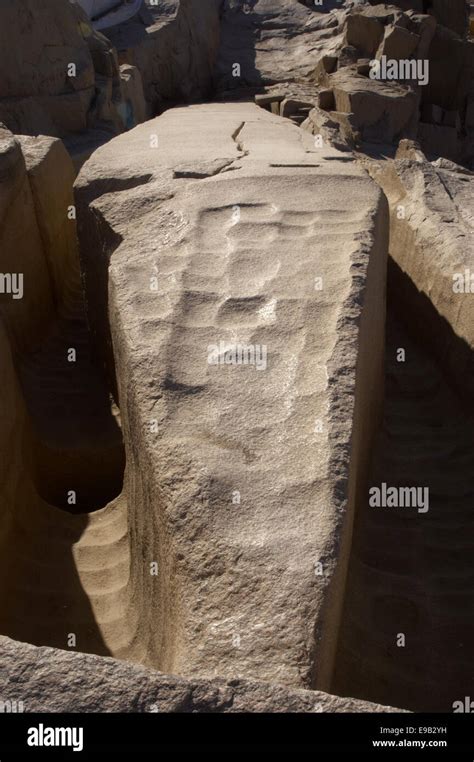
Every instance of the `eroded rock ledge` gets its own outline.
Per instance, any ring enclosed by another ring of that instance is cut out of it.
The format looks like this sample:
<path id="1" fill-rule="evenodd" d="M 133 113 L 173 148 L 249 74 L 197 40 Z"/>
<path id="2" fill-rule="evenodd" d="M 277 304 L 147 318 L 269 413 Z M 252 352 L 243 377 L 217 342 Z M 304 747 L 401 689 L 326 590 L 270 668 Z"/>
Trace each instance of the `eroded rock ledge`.
<path id="1" fill-rule="evenodd" d="M 195 106 L 175 109 L 102 147 L 84 166 L 76 185 L 82 257 L 90 322 L 97 352 L 117 382 L 127 454 L 126 484 L 134 601 L 142 612 L 140 632 L 147 649 L 147 662 L 161 669 L 192 676 L 243 676 L 323 689 L 330 684 L 355 500 L 362 481 L 381 396 L 388 213 L 384 195 L 352 158 L 331 148 L 315 148 L 313 137 L 250 103 Z M 239 343 L 267 349 L 266 369 L 228 364 L 208 364 L 209 346 L 231 347 Z M 152 562 L 158 563 L 159 576 L 149 575 Z"/>
<path id="2" fill-rule="evenodd" d="M 38 648 L 1 637 L 2 666 L 0 672 L 0 692 L 3 701 L 23 701 L 25 712 L 123 712 L 211 712 L 215 713 L 260 712 L 393 712 L 398 710 L 364 701 L 338 697 L 320 692 L 293 690 L 277 684 L 268 684 L 250 680 L 188 680 L 112 659 L 45 648 Z"/>

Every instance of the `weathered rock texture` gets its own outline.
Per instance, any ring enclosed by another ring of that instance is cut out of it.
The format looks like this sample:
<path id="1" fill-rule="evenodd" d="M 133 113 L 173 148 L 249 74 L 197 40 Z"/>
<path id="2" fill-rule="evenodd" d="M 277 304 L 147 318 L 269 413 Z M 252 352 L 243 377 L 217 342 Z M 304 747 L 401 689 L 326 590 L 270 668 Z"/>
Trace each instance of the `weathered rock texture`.
<path id="1" fill-rule="evenodd" d="M 95 94 L 95 73 L 92 57 L 83 34 L 83 28 L 71 5 L 61 0 L 29 0 L 19 3 L 14 0 L 5 0 L 0 6 L 0 61 L 2 72 L 0 88 L 0 120 L 15 132 L 34 134 L 41 132 L 53 135 L 62 135 L 68 132 L 79 132 L 87 128 L 87 115 L 92 106 Z M 68 77 L 68 66 L 72 62 L 77 68 L 75 77 Z M 20 47 L 24 54 L 19 55 Z"/>
<path id="2" fill-rule="evenodd" d="M 464 3 L 444 0 L 380 3 L 329 2 L 319 9 L 308 0 L 164 0 L 106 36 L 94 32 L 76 3 L 59 0 L 5 0 L 0 8 L 1 119 L 16 133 L 0 130 L 0 244 L 3 270 L 24 276 L 23 299 L 0 293 L 0 504 L 0 632 L 21 641 L 110 655 L 142 666 L 1 640 L 0 700 L 27 700 L 27 710 L 186 711 L 387 711 L 385 707 L 302 690 L 310 687 L 417 709 L 450 710 L 453 701 L 470 694 L 470 658 L 465 644 L 473 622 L 470 592 L 473 351 L 472 171 L 474 155 L 474 60 Z M 371 512 L 367 504 L 367 484 L 427 485 L 432 507 L 426 517 Z M 212 77 L 221 103 L 174 109 L 103 146 L 87 163 L 75 185 L 89 326 L 85 316 L 70 193 L 75 170 L 60 140 L 36 135 L 62 136 L 78 168 L 99 145 L 177 102 L 211 97 Z M 371 80 L 371 59 L 428 60 L 429 83 Z M 379 427 L 383 382 L 386 261 L 389 247 L 389 319 L 384 420 Z M 406 364 L 393 360 L 402 346 L 408 354 Z M 396 645 L 400 631 L 407 637 L 406 650 Z M 184 677 L 152 673 L 149 666 Z M 19 41 L 29 55 L 16 56 Z"/>
<path id="3" fill-rule="evenodd" d="M 25 712 L 186 712 L 236 713 L 241 712 L 349 712 L 353 713 L 400 711 L 384 706 L 330 695 L 320 692 L 290 689 L 282 685 L 240 679 L 190 680 L 164 674 L 111 659 L 44 648 L 39 648 L 0 637 L 0 651 L 2 655 L 2 665 L 0 669 L 0 701 L 23 701 Z"/>
<path id="4" fill-rule="evenodd" d="M 402 10 L 414 10 L 421 13 L 425 11 L 431 15 L 442 25 L 450 29 L 461 36 L 466 36 L 468 27 L 468 9 L 469 3 L 464 0 L 431 0 L 427 3 L 426 0 L 394 0 L 393 5 L 399 6 Z M 379 4 L 379 0 L 370 0 L 371 4 L 375 5 Z"/>
<path id="5" fill-rule="evenodd" d="M 471 162 L 474 157 L 471 127 L 474 93 L 474 44 L 466 38 L 466 21 L 448 24 L 445 4 L 439 2 L 431 13 L 423 13 L 423 3 L 368 4 L 341 3 L 330 12 L 289 0 L 256 0 L 244 9 L 241 4 L 228 0 L 224 5 L 221 47 L 216 68 L 216 85 L 223 98 L 238 97 L 250 88 L 260 95 L 263 89 L 280 102 L 279 113 L 316 134 L 328 127 L 321 122 L 329 121 L 339 140 L 352 146 L 375 143 L 396 144 L 403 138 L 419 138 L 430 157 L 444 156 L 455 161 Z M 425 85 L 400 77 L 398 81 L 370 78 L 370 59 L 429 62 L 429 77 Z"/>
<path id="6" fill-rule="evenodd" d="M 119 497 L 122 485 L 123 453 L 119 426 L 111 413 L 106 387 L 90 361 L 78 262 L 75 223 L 67 214 L 74 201 L 72 191 L 75 170 L 60 140 L 48 137 L 19 137 L 3 130 L 0 136 L 0 176 L 1 180 L 0 247 L 2 254 L 2 292 L 4 273 L 23 275 L 23 299 L 13 299 L 10 293 L 0 294 L 1 383 L 0 424 L 0 627 L 3 634 L 35 643 L 67 647 L 69 633 L 76 635 L 77 648 L 103 653 L 129 651 L 134 629 L 127 630 L 127 588 L 129 567 L 125 500 Z M 70 489 L 76 493 L 76 503 L 67 502 Z M 89 517 L 67 513 L 83 513 L 103 509 Z M 77 354 L 73 363 L 67 359 L 72 348 Z"/>
<path id="7" fill-rule="evenodd" d="M 118 52 L 120 63 L 134 65 L 140 71 L 143 82 L 149 117 L 154 115 L 171 103 L 202 100 L 210 97 L 212 90 L 212 75 L 220 39 L 220 20 L 219 16 L 222 0 L 162 0 L 157 4 L 146 3 L 139 14 L 128 22 L 106 30 L 106 34 Z"/>
<path id="8" fill-rule="evenodd" d="M 473 173 L 465 168 L 442 159 L 430 163 L 419 149 L 409 143 L 401 143 L 395 161 L 376 162 L 372 160 L 367 165 L 372 175 L 382 187 L 389 201 L 391 213 L 390 254 L 395 264 L 393 274 L 396 279 L 405 317 L 417 322 L 425 345 L 429 346 L 457 387 L 467 393 L 473 388 L 474 306 L 472 295 L 474 284 L 474 254 L 472 246 L 474 227 Z"/>
<path id="9" fill-rule="evenodd" d="M 455 291 L 455 273 L 464 274 L 466 270 L 474 270 L 474 251 L 472 246 L 474 231 L 474 195 L 473 174 L 454 164 L 439 162 L 432 163 L 411 158 L 401 158 L 393 162 L 379 165 L 380 171 L 374 168 L 374 174 L 386 193 L 392 210 L 390 252 L 395 261 L 420 291 L 429 298 L 437 310 L 448 322 L 455 333 L 474 350 L 474 301 L 464 292 Z"/>
<path id="10" fill-rule="evenodd" d="M 97 350 L 112 374 L 111 332 L 128 463 L 126 487 L 134 545 L 132 555 L 135 600 L 142 608 L 142 634 L 148 638 L 149 661 L 167 671 L 204 675 L 246 675 L 290 684 L 325 687 L 331 672 L 354 500 L 364 467 L 381 391 L 384 286 L 387 222 L 385 201 L 376 187 L 350 158 L 331 149 L 317 150 L 311 137 L 250 104 L 225 104 L 174 109 L 100 149 L 84 167 L 76 184 L 82 256 L 90 321 Z M 210 344 L 266 346 L 267 368 L 207 364 Z M 150 576 L 149 564 L 159 563 L 159 577 Z M 350 209 L 340 201 L 347 193 L 352 198 Z"/>
<path id="11" fill-rule="evenodd" d="M 0 84 L 0 121 L 15 133 L 34 135 L 41 133 L 66 138 L 68 147 L 78 168 L 97 146 L 119 133 L 131 128 L 145 119 L 147 111 L 140 71 L 136 67 L 128 65 L 120 66 L 116 52 L 109 40 L 99 32 L 94 31 L 81 7 L 72 0 L 26 0 L 20 4 L 12 0 L 5 0 L 0 7 L 0 64 L 4 75 Z M 176 44 L 175 34 L 180 34 L 182 30 L 173 28 L 168 44 L 169 50 Z M 190 5 L 189 15 L 197 11 L 194 0 Z M 28 51 L 28 55 L 16 55 L 19 48 Z"/>

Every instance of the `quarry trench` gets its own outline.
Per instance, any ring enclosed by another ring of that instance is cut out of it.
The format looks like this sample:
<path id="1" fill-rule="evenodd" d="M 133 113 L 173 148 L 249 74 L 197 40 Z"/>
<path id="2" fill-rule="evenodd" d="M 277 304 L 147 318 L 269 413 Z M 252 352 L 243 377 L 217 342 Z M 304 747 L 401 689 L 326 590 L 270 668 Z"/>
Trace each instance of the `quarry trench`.
<path id="1" fill-rule="evenodd" d="M 400 280 L 408 277 L 394 271 L 393 262 L 389 267 L 384 414 L 375 444 L 368 484 L 428 485 L 432 498 L 427 516 L 390 514 L 389 510 L 374 512 L 364 500 L 356 506 L 354 530 L 331 690 L 335 695 L 352 696 L 420 711 L 449 711 L 453 701 L 469 693 L 473 669 L 468 642 L 474 631 L 474 612 L 470 595 L 472 583 L 472 530 L 469 510 L 474 492 L 472 442 L 473 410 L 459 395 L 460 378 L 446 377 L 438 362 L 417 340 L 419 315 L 424 314 L 416 293 L 407 286 L 408 303 L 400 299 Z M 130 558 L 142 541 L 144 555 L 148 542 L 142 533 L 148 519 L 132 514 L 123 487 L 125 459 L 118 409 L 113 405 L 108 387 L 91 356 L 80 282 L 75 272 L 67 309 L 50 325 L 45 342 L 29 351 L 16 351 L 2 335 L 4 356 L 11 352 L 11 367 L 6 374 L 3 405 L 21 408 L 21 441 L 13 443 L 10 466 L 17 474 L 12 503 L 14 510 L 5 520 L 1 532 L 0 632 L 18 640 L 116 657 L 161 668 L 163 663 L 154 661 L 148 614 L 143 622 L 146 590 L 141 599 L 134 596 L 136 568 L 144 560 Z M 448 332 L 433 310 L 430 316 L 432 334 Z M 79 362 L 67 365 L 63 358 L 70 347 L 78 349 Z M 396 350 L 402 346 L 407 351 L 404 364 L 396 361 Z M 78 493 L 76 502 L 67 502 L 69 488 Z M 405 647 L 396 646 L 399 634 L 405 635 Z M 158 566 L 172 574 L 164 558 Z M 20 554 L 5 550 L 20 547 Z"/>
<path id="2" fill-rule="evenodd" d="M 450 712 L 459 696 L 469 695 L 473 677 L 471 646 L 474 624 L 472 551 L 474 537 L 471 512 L 474 495 L 473 404 L 461 396 L 458 389 L 461 379 L 450 376 L 420 340 L 421 295 L 409 285 L 410 302 L 400 300 L 400 280 L 408 279 L 389 261 L 384 414 L 374 447 L 365 501 L 357 507 L 335 671 L 331 691 L 338 695 L 354 695 L 417 711 Z M 420 514 L 416 508 L 369 507 L 369 488 L 384 482 L 395 487 L 422 486 L 430 491 L 429 511 Z M 431 307 L 429 329 L 441 344 L 450 330 Z M 405 362 L 396 360 L 399 348 L 406 349 Z"/>

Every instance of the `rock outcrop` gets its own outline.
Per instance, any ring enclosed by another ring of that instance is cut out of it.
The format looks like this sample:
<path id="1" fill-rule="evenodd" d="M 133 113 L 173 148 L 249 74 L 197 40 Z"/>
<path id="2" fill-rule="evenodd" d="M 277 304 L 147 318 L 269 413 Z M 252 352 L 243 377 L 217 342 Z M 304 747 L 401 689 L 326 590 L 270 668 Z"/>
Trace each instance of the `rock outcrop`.
<path id="1" fill-rule="evenodd" d="M 141 626 L 149 632 L 150 661 L 164 670 L 195 675 L 247 675 L 297 686 L 326 685 L 330 675 L 355 495 L 362 475 L 380 398 L 383 343 L 383 303 L 387 223 L 385 202 L 378 189 L 349 157 L 329 148 L 318 149 L 309 135 L 250 104 L 222 104 L 174 109 L 100 149 L 84 167 L 76 183 L 81 248 L 90 323 L 97 351 L 112 375 L 111 333 L 128 464 L 126 485 L 134 543 L 136 595 L 148 613 Z M 158 562 L 159 577 L 150 577 L 149 563 Z M 339 202 L 347 193 L 352 199 L 350 210 Z"/>
<path id="2" fill-rule="evenodd" d="M 373 166 L 372 172 L 387 196 L 392 210 L 390 252 L 397 265 L 407 274 L 416 287 L 430 299 L 439 314 L 447 320 L 453 332 L 474 349 L 474 301 L 469 297 L 471 282 L 470 277 L 465 281 L 465 273 L 474 272 L 474 252 L 472 246 L 474 231 L 474 196 L 473 173 L 460 166 L 441 160 L 431 163 L 421 157 L 413 157 L 413 153 L 404 156 L 403 143 L 400 152 L 401 157 L 392 162 Z"/>
<path id="3" fill-rule="evenodd" d="M 1 210 L 0 215 L 0 246 L 2 253 L 0 324 L 2 396 L 0 402 L 0 500 L 2 508 L 0 527 L 0 631 L 20 640 L 66 648 L 72 636 L 79 649 L 103 654 L 129 652 L 134 637 L 132 603 L 128 630 L 127 590 L 129 570 L 125 499 L 120 496 L 123 477 L 123 450 L 120 429 L 112 413 L 106 386 L 90 360 L 79 267 L 75 222 L 69 215 L 74 206 L 72 186 L 75 175 L 72 162 L 60 140 L 48 137 L 16 137 L 2 129 L 0 143 Z M 119 628 L 113 614 L 118 611 Z"/>
<path id="4" fill-rule="evenodd" d="M 406 141 L 401 143 L 395 161 L 369 161 L 365 164 L 374 178 L 384 190 L 391 208 L 390 245 L 393 277 L 396 281 L 403 320 L 415 322 L 425 344 L 437 358 L 460 393 L 468 396 L 473 390 L 473 376 L 474 320 L 472 295 L 474 287 L 474 258 L 472 242 L 474 220 L 473 173 L 443 158 L 429 163 L 418 145 Z"/>
<path id="5" fill-rule="evenodd" d="M 208 0 L 205 4 L 194 0 L 182 0 L 151 6 L 125 24 L 105 30 L 109 37 L 94 30 L 80 5 L 73 0 L 27 0 L 20 4 L 12 0 L 5 0 L 0 9 L 0 63 L 4 76 L 0 85 L 0 120 L 14 133 L 32 135 L 44 134 L 63 137 L 78 169 L 97 147 L 115 135 L 132 128 L 164 107 L 165 102 L 200 99 L 210 94 L 212 70 L 219 40 L 219 0 Z M 28 56 L 19 56 L 15 53 L 20 45 L 28 52 Z"/>
<path id="6" fill-rule="evenodd" d="M 423 3 L 341 3 L 324 9 L 287 0 L 257 0 L 243 12 L 241 6 L 229 0 L 224 5 L 221 48 L 216 68 L 216 84 L 222 98 L 239 97 L 250 88 L 261 98 L 274 96 L 280 107 L 279 113 L 317 135 L 323 118 L 329 121 L 338 134 L 336 139 L 353 147 L 377 143 L 397 145 L 402 138 L 417 138 L 431 158 L 443 156 L 454 161 L 470 162 L 474 159 L 472 138 L 469 127 L 474 96 L 474 44 L 466 37 L 467 25 L 460 4 L 456 7 L 457 19 L 449 24 L 446 12 L 447 5 L 440 2 L 427 13 Z M 396 63 L 392 73 L 384 69 L 382 60 Z M 373 67 L 374 60 L 380 62 L 377 72 Z M 288 99 L 292 104 L 290 111 L 286 106 Z"/>
<path id="7" fill-rule="evenodd" d="M 68 148 L 78 168 L 97 146 L 119 133 L 134 126 L 145 118 L 145 103 L 139 70 L 121 69 L 114 49 L 106 37 L 93 29 L 81 6 L 72 0 L 26 0 L 20 4 L 12 0 L 5 0 L 0 9 L 0 64 L 4 75 L 0 84 L 0 121 L 16 134 L 36 135 L 41 134 L 65 138 Z M 17 56 L 19 46 L 28 51 L 28 55 Z"/>
<path id="8" fill-rule="evenodd" d="M 144 5 L 140 13 L 128 22 L 104 31 L 118 52 L 120 64 L 132 64 L 138 69 L 142 78 L 149 116 L 154 116 L 166 107 L 181 102 L 194 102 L 206 99 L 212 94 L 212 81 L 214 65 L 220 40 L 220 10 L 223 0 L 167 0 Z"/>
<path id="9" fill-rule="evenodd" d="M 331 695 L 316 691 L 296 690 L 275 683 L 271 684 L 250 680 L 234 679 L 227 681 L 223 679 L 204 680 L 180 678 L 111 659 L 44 648 L 39 648 L 0 637 L 0 651 L 2 655 L 2 665 L 0 669 L 0 702 L 23 702 L 24 712 L 114 712 L 127 713 L 150 712 L 211 713 L 268 712 L 316 713 L 352 712 L 395 712 L 393 708 Z"/>

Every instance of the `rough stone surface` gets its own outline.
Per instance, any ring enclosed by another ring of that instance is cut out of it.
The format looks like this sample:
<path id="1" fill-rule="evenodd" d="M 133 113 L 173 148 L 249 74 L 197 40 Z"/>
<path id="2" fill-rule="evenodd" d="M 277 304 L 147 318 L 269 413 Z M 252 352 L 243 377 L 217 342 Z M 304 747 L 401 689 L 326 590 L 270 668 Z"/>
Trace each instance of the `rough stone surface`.
<path id="1" fill-rule="evenodd" d="M 60 140 L 44 136 L 16 138 L 4 129 L 0 138 L 0 240 L 4 272 L 23 275 L 23 298 L 16 300 L 8 292 L 0 295 L 1 380 L 3 391 L 0 402 L 0 501 L 3 519 L 0 528 L 0 632 L 15 638 L 41 644 L 65 646 L 68 632 L 76 632 L 82 649 L 108 654 L 108 644 L 119 656 L 124 639 L 131 654 L 124 623 L 128 621 L 124 593 L 128 580 L 125 502 L 111 499 L 120 494 L 123 475 L 123 452 L 120 431 L 111 412 L 108 392 L 90 360 L 78 261 L 75 221 L 68 218 L 68 208 L 74 203 L 72 185 L 75 176 L 72 164 Z M 78 515 L 71 515 L 66 498 L 70 489 L 76 490 Z M 115 605 L 123 628 L 109 620 Z M 67 362 L 72 347 L 77 354 L 75 362 Z M 89 517 L 79 513 L 103 508 Z"/>
<path id="2" fill-rule="evenodd" d="M 8 0 L 0 5 L 0 33 L 5 37 L 1 43 L 0 64 L 5 74 L 0 85 L 0 121 L 15 133 L 34 136 L 42 134 L 64 138 L 77 170 L 96 147 L 115 135 L 133 127 L 147 117 L 139 72 L 133 69 L 120 70 L 116 52 L 107 38 L 93 29 L 81 7 L 72 0 L 26 0 L 22 4 Z M 17 56 L 17 49 L 28 49 L 28 55 Z"/>
<path id="3" fill-rule="evenodd" d="M 425 146 L 428 153 L 443 155 L 452 160 L 471 162 L 474 156 L 474 143 L 464 130 L 471 113 L 467 108 L 474 91 L 473 43 L 443 25 L 438 14 L 423 13 L 423 5 L 411 4 L 362 4 L 342 3 L 321 13 L 309 4 L 294 3 L 290 0 L 257 0 L 243 12 L 241 6 L 228 0 L 224 6 L 220 52 L 216 67 L 216 83 L 222 99 L 243 97 L 246 90 L 253 87 L 256 94 L 278 92 L 290 100 L 321 106 L 320 94 L 329 89 L 338 90 L 339 96 L 331 118 L 340 126 L 338 141 L 352 146 L 362 142 L 396 144 L 400 139 L 417 137 Z M 370 58 L 383 56 L 390 60 L 429 60 L 429 82 L 421 87 L 415 82 L 370 79 Z M 427 108 L 436 107 L 459 115 L 454 123 L 443 123 L 443 130 L 435 130 L 420 121 L 420 106 Z M 306 120 L 306 115 L 292 119 L 299 124 Z"/>
<path id="4" fill-rule="evenodd" d="M 176 108 L 99 150 L 83 168 L 76 185 L 81 246 L 90 322 L 97 350 L 112 374 L 111 328 L 121 411 L 129 462 L 126 490 L 131 502 L 130 523 L 142 526 L 133 538 L 135 598 L 143 601 L 142 638 L 149 638 L 149 659 L 166 671 L 201 675 L 254 676 L 299 686 L 328 685 L 354 498 L 376 415 L 384 329 L 373 317 L 383 304 L 386 234 L 384 197 L 350 157 L 331 149 L 316 149 L 310 136 L 254 105 L 242 103 Z M 208 364 L 209 345 L 241 343 L 268 347 L 268 368 Z M 160 577 L 154 581 L 140 562 L 146 547 L 150 559 L 160 559 Z M 370 389 L 371 416 L 363 412 L 370 401 L 358 389 Z M 350 210 L 339 202 L 346 192 L 352 199 Z M 319 295 L 315 285 L 320 276 L 325 284 Z M 317 561 L 322 562 L 323 575 L 314 574 Z M 158 137 L 158 148 L 151 148 L 150 136 Z"/>
<path id="5" fill-rule="evenodd" d="M 43 133 L 55 135 L 84 130 L 87 126 L 87 115 L 94 97 L 95 75 L 93 61 L 78 20 L 69 3 L 61 0 L 26 0 L 20 4 L 13 0 L 5 0 L 0 7 L 0 64 L 2 72 L 0 87 L 0 120 L 15 132 L 31 134 Z M 68 77 L 67 67 L 72 61 L 76 66 L 76 77 Z M 19 47 L 29 55 L 18 56 Z"/>
<path id="6" fill-rule="evenodd" d="M 457 165 L 447 162 L 431 163 L 423 159 L 407 157 L 403 147 L 399 159 L 374 169 L 373 175 L 382 186 L 389 200 L 392 212 L 390 253 L 401 269 L 406 272 L 419 291 L 425 293 L 437 310 L 448 322 L 455 334 L 474 347 L 474 327 L 473 300 L 464 293 L 453 292 L 454 274 L 474 270 L 474 254 L 472 248 L 472 237 L 474 233 L 474 192 L 473 175 Z M 403 206 L 403 215 L 398 211 Z"/>
<path id="7" fill-rule="evenodd" d="M 419 99 L 418 94 L 408 87 L 397 83 L 378 82 L 343 69 L 338 72 L 327 76 L 334 94 L 335 112 L 348 115 L 353 131 L 353 137 L 369 142 L 383 142 L 388 143 L 408 137 L 415 137 L 417 130 Z"/>
<path id="8" fill-rule="evenodd" d="M 435 17 L 438 23 L 450 29 L 463 37 L 467 34 L 469 17 L 468 14 L 468 3 L 464 0 L 431 0 L 430 6 L 428 12 Z M 423 0 L 394 0 L 393 5 L 397 5 L 404 10 L 414 9 L 415 11 L 422 12 L 424 8 L 424 4 Z M 373 4 L 378 2 L 378 0 L 369 0 Z"/>
<path id="9" fill-rule="evenodd" d="M 61 140 L 45 136 L 36 137 L 20 136 L 18 138 L 25 161 L 29 181 L 35 206 L 35 212 L 52 285 L 53 299 L 59 312 L 67 310 L 67 301 L 70 296 L 71 274 L 77 268 L 77 242 L 75 224 L 70 218 L 71 210 L 74 203 L 72 188 L 75 178 L 74 168 Z"/>
<path id="10" fill-rule="evenodd" d="M 19 141 L 8 130 L 0 129 L 0 175 L 2 182 L 2 192 L 0 196 L 0 248 L 2 252 L 2 273 L 21 275 L 23 279 L 23 291 L 21 299 L 13 299 L 10 294 L 0 294 L 1 313 L 14 345 L 19 350 L 34 347 L 50 323 L 54 315 L 54 297 L 51 287 L 49 270 L 40 230 L 39 213 L 35 205 L 35 196 L 29 180 L 25 161 Z M 49 219 L 58 213 L 50 205 L 47 209 L 49 218 L 41 221 L 44 233 Z M 36 201 L 48 194 L 47 189 L 42 189 L 36 195 Z"/>
<path id="11" fill-rule="evenodd" d="M 292 0 L 257 0 L 252 2 L 247 13 L 242 12 L 241 5 L 233 0 L 225 0 L 222 18 L 221 41 L 215 74 L 218 92 L 251 86 L 259 87 L 287 81 L 301 81 L 313 71 L 323 56 L 329 56 L 343 45 L 344 31 L 342 20 L 345 16 L 342 10 L 335 13 L 318 13 Z M 233 67 L 237 63 L 240 67 L 240 73 Z"/>
<path id="12" fill-rule="evenodd" d="M 222 0 L 161 0 L 160 4 L 143 6 L 142 12 L 128 22 L 104 31 L 118 52 L 120 62 L 135 65 L 141 73 L 149 116 L 155 115 L 170 102 L 200 100 L 209 97 L 211 91 L 212 73 L 220 37 L 219 11 Z"/>
<path id="13" fill-rule="evenodd" d="M 217 678 L 212 680 L 185 679 L 110 659 L 45 648 L 38 648 L 2 637 L 0 641 L 1 666 L 0 671 L 0 701 L 23 701 L 25 712 L 119 712 L 123 713 L 152 712 L 211 712 L 216 713 L 257 712 L 349 712 L 353 713 L 372 712 L 394 712 L 399 710 L 368 702 L 333 696 L 322 692 L 290 689 L 282 685 L 240 679 L 226 680 Z"/>

